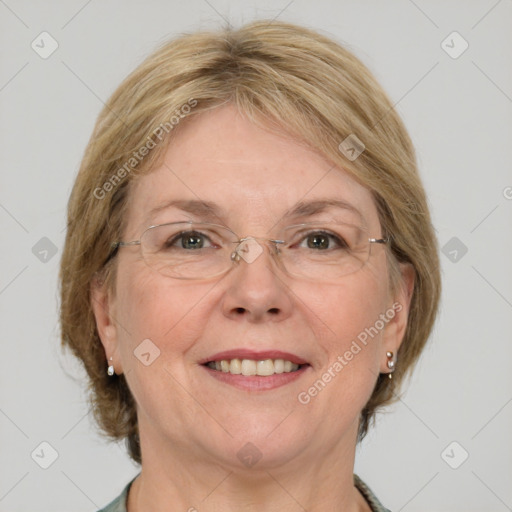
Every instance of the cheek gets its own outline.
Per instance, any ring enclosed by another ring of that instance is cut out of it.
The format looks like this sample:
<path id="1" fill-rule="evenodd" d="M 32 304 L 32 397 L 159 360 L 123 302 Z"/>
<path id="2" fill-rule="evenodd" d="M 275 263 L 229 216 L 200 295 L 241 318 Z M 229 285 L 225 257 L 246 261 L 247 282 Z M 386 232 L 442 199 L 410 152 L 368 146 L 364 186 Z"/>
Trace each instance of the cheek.
<path id="1" fill-rule="evenodd" d="M 194 421 L 186 416 L 195 409 L 186 391 L 191 385 L 188 380 L 190 366 L 186 363 L 193 358 L 188 356 L 189 352 L 203 335 L 205 320 L 210 314 L 208 296 L 215 283 L 199 285 L 190 282 L 165 279 L 143 267 L 137 272 L 125 273 L 118 283 L 117 311 L 122 328 L 118 329 L 120 354 L 123 371 L 138 407 L 138 413 L 151 418 L 153 422 L 166 424 L 176 432 L 187 429 L 188 422 Z M 177 410 L 181 411 L 179 416 L 171 413 Z M 182 405 L 189 404 L 188 409 Z"/>
<path id="2" fill-rule="evenodd" d="M 362 409 L 371 394 L 378 374 L 382 351 L 381 338 L 385 325 L 380 319 L 380 315 L 385 313 L 387 305 L 387 282 L 370 270 L 350 277 L 348 276 L 338 285 L 322 286 L 317 289 L 311 286 L 297 291 L 297 295 L 302 298 L 305 306 L 303 310 L 313 331 L 323 354 L 319 369 L 315 374 L 315 380 L 305 392 L 304 401 L 309 399 L 317 401 L 317 406 L 328 404 L 330 411 L 335 410 L 344 415 L 350 411 L 355 415 Z"/>
<path id="3" fill-rule="evenodd" d="M 213 284 L 199 286 L 186 281 L 166 279 L 152 271 L 143 267 L 124 274 L 118 283 L 118 294 L 117 309 L 122 327 L 118 332 L 121 336 L 120 343 L 122 354 L 123 369 L 128 371 L 140 368 L 139 352 L 146 347 L 150 349 L 150 359 L 153 359 L 153 352 L 158 355 L 158 364 L 165 364 L 181 357 L 194 343 L 201 334 L 204 323 L 200 318 L 204 316 L 205 300 Z M 156 348 L 152 347 L 151 342 Z"/>
<path id="4" fill-rule="evenodd" d="M 356 339 L 359 334 L 375 324 L 381 314 L 385 312 L 387 304 L 387 287 L 383 278 L 376 278 L 373 272 L 369 271 L 348 276 L 338 284 L 327 285 L 323 284 L 317 288 L 310 286 L 305 286 L 295 292 L 305 306 L 304 311 L 309 311 L 309 321 L 315 323 L 316 327 L 323 335 L 319 339 L 324 339 L 330 350 L 337 348 L 343 349 L 346 342 L 352 339 Z"/>

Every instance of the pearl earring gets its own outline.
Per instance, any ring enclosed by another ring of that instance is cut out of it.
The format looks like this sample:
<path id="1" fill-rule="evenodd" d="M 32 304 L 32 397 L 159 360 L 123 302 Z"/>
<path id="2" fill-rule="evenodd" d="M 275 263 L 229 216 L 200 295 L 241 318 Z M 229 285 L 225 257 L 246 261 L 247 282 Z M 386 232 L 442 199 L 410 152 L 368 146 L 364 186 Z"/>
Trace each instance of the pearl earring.
<path id="1" fill-rule="evenodd" d="M 388 374 L 389 379 L 392 379 L 392 373 L 394 372 L 395 368 L 395 362 L 393 358 L 394 355 L 393 352 L 387 351 L 389 352 L 386 352 L 387 359 L 388 357 L 387 365 L 390 370 L 390 371 Z"/>
<path id="2" fill-rule="evenodd" d="M 114 371 L 114 366 L 111 364 L 109 364 L 107 372 L 108 376 L 113 376 L 115 372 Z M 112 364 L 112 357 L 110 357 L 109 360 Z"/>

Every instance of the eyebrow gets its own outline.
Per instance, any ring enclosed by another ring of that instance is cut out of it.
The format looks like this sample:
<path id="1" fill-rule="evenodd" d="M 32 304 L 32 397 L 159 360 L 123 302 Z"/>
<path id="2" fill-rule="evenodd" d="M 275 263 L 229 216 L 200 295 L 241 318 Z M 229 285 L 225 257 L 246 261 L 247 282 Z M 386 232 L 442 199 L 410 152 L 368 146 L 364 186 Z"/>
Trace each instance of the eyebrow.
<path id="1" fill-rule="evenodd" d="M 216 204 L 208 201 L 196 200 L 170 200 L 150 210 L 146 218 L 148 221 L 161 211 L 173 207 L 206 220 L 216 219 L 218 220 L 221 215 L 221 210 Z"/>
<path id="2" fill-rule="evenodd" d="M 150 210 L 146 218 L 148 222 L 158 213 L 169 208 L 173 207 L 198 217 L 204 220 L 219 220 L 223 218 L 222 209 L 214 203 L 209 201 L 195 200 L 171 200 L 157 206 Z M 285 212 L 281 220 L 297 217 L 307 217 L 322 213 L 333 208 L 347 210 L 358 216 L 360 220 L 364 222 L 364 218 L 360 211 L 353 205 L 343 200 L 338 200 L 330 198 L 310 201 L 301 201 Z"/>
<path id="3" fill-rule="evenodd" d="M 283 218 L 292 217 L 310 216 L 321 213 L 332 208 L 347 210 L 357 215 L 362 222 L 364 218 L 360 211 L 353 205 L 343 200 L 338 200 L 328 198 L 330 199 L 322 199 L 311 201 L 301 201 L 298 203 L 284 214 Z"/>

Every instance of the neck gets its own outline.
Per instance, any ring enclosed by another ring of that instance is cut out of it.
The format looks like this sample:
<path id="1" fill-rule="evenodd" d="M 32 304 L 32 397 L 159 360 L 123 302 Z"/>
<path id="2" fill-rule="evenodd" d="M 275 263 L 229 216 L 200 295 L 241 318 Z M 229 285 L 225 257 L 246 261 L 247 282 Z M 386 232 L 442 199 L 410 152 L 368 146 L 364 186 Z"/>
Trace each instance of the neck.
<path id="1" fill-rule="evenodd" d="M 147 437 L 142 434 L 146 429 L 141 428 L 142 472 L 131 486 L 128 498 L 127 512 L 154 512 L 164 510 L 181 510 L 191 512 L 243 511 L 289 512 L 302 509 L 312 512 L 329 510 L 334 511 L 355 512 L 370 511 L 369 506 L 353 484 L 353 472 L 355 452 L 355 431 L 346 439 L 342 439 L 338 445 L 322 452 L 321 445 L 282 464 L 263 465 L 263 459 L 251 468 L 226 464 L 203 453 L 195 453 L 189 446 L 181 448 L 177 444 L 157 443 L 154 435 Z"/>

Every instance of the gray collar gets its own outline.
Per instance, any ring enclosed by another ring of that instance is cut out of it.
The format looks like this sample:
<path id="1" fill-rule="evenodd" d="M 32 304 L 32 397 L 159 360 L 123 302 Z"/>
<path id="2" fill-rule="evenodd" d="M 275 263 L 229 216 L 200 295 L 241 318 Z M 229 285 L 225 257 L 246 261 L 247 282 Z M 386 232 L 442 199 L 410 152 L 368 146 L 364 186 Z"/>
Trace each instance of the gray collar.
<path id="1" fill-rule="evenodd" d="M 372 512 L 391 512 L 383 506 L 370 489 L 355 473 L 354 475 L 354 484 L 366 500 L 371 508 Z M 98 512 L 127 512 L 127 498 L 130 487 L 136 477 L 132 481 L 128 483 L 120 495 L 108 505 Z"/>

